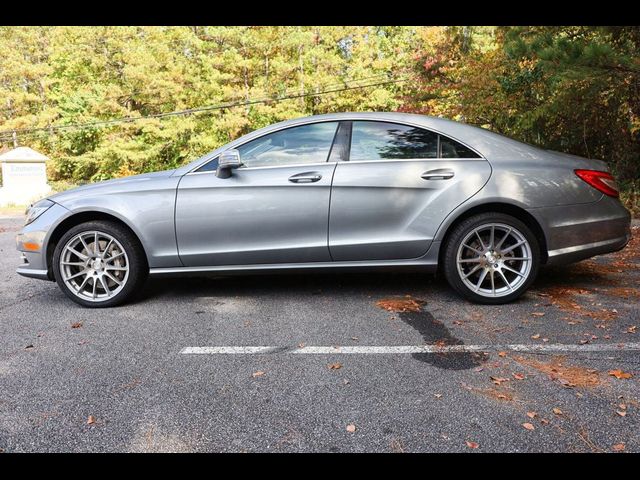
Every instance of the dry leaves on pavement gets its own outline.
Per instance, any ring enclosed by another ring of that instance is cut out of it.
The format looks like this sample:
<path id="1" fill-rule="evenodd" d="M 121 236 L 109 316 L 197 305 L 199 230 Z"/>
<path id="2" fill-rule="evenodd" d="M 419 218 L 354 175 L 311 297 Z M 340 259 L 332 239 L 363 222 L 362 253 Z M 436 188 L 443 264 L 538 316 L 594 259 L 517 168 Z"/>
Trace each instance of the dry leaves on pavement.
<path id="1" fill-rule="evenodd" d="M 334 363 L 327 365 L 327 368 L 331 370 L 336 370 L 342 368 L 342 364 L 341 364 L 337 362 L 335 363 Z"/>
<path id="2" fill-rule="evenodd" d="M 526 429 L 531 431 L 535 430 L 535 428 L 533 424 L 529 423 L 523 423 L 522 426 Z"/>
<path id="3" fill-rule="evenodd" d="M 471 441 L 467 441 L 465 442 L 468 447 L 472 449 L 476 449 L 479 448 L 479 444 L 475 442 Z"/>
<path id="4" fill-rule="evenodd" d="M 265 372 L 263 371 L 257 371 L 252 374 L 253 379 L 254 378 L 259 377 L 265 375 Z"/>
<path id="5" fill-rule="evenodd" d="M 628 379 L 633 377 L 634 376 L 630 373 L 625 372 L 619 369 L 615 369 L 617 370 L 611 370 L 607 373 L 611 376 L 613 376 L 619 379 Z"/>
<path id="6" fill-rule="evenodd" d="M 356 430 L 356 426 L 354 424 L 350 424 L 346 426 L 346 428 L 347 432 L 352 433 L 354 433 Z"/>

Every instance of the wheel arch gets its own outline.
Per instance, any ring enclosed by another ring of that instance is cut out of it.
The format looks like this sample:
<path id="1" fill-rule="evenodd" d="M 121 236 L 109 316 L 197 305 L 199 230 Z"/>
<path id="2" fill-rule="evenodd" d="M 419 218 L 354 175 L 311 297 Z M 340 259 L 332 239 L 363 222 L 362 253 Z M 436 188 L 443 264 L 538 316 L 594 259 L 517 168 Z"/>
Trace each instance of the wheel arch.
<path id="1" fill-rule="evenodd" d="M 438 256 L 438 265 L 442 265 L 442 256 L 444 253 L 446 243 L 453 229 L 461 222 L 474 215 L 482 213 L 495 212 L 510 215 L 525 223 L 531 230 L 538 240 L 540 247 L 540 259 L 543 264 L 547 262 L 548 256 L 547 239 L 543 228 L 538 220 L 529 212 L 523 207 L 509 203 L 497 201 L 492 201 L 484 203 L 477 204 L 459 213 L 454 217 L 448 220 L 447 224 L 442 226 L 441 241 L 442 248 L 440 248 Z"/>
<path id="2" fill-rule="evenodd" d="M 52 266 L 53 256 L 57 242 L 61 239 L 65 232 L 79 224 L 91 221 L 109 221 L 117 224 L 129 231 L 138 243 L 144 253 L 143 257 L 148 267 L 148 262 L 147 253 L 138 233 L 128 223 L 118 216 L 107 212 L 96 210 L 86 210 L 74 213 L 64 218 L 52 231 L 46 243 L 46 257 L 47 275 L 53 281 L 53 273 Z"/>

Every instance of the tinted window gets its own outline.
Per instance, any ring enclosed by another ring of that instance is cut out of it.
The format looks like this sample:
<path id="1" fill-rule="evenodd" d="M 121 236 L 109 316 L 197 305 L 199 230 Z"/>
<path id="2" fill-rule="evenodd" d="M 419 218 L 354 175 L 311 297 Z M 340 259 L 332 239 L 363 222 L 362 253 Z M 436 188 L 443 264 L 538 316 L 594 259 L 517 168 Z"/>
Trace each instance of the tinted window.
<path id="1" fill-rule="evenodd" d="M 326 162 L 338 124 L 338 122 L 327 122 L 295 127 L 269 134 L 249 142 L 238 148 L 243 164 L 247 167 L 276 166 L 281 165 Z"/>
<path id="2" fill-rule="evenodd" d="M 463 145 L 449 138 L 440 135 L 440 140 L 441 158 L 480 158 L 479 155 Z"/>
<path id="3" fill-rule="evenodd" d="M 410 126 L 392 123 L 364 121 L 353 122 L 350 160 L 354 161 L 361 160 L 392 159 L 433 158 L 437 158 L 438 148 L 438 134 L 427 130 Z"/>

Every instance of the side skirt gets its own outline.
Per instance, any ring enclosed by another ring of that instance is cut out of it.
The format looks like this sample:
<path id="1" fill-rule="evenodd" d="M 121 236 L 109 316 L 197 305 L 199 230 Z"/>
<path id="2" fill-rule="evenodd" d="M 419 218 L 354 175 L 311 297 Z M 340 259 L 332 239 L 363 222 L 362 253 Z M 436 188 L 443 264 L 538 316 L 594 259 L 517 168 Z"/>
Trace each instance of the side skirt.
<path id="1" fill-rule="evenodd" d="M 301 271 L 327 271 L 333 269 L 359 271 L 374 270 L 392 268 L 413 269 L 428 272 L 433 272 L 437 270 L 439 242 L 433 242 L 427 253 L 422 257 L 416 259 L 337 262 L 293 263 L 269 264 L 234 265 L 151 268 L 149 274 L 153 276 L 169 276 L 190 275 L 204 273 L 237 274 L 248 273 L 283 273 Z"/>

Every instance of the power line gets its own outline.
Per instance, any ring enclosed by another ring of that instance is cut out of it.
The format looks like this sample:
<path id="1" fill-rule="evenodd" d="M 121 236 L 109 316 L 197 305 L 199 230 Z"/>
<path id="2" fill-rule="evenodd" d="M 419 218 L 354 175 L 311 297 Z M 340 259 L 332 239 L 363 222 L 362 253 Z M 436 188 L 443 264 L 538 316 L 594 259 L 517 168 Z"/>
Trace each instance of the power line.
<path id="1" fill-rule="evenodd" d="M 260 99 L 226 103 L 199 107 L 169 112 L 160 113 L 134 117 L 122 117 L 109 120 L 63 125 L 55 125 L 44 127 L 23 128 L 19 129 L 7 130 L 0 132 L 0 138 L 4 139 L 11 138 L 14 134 L 19 134 L 23 135 L 46 131 L 47 132 L 71 129 L 81 129 L 95 127 L 102 127 L 115 124 L 133 122 L 142 120 L 194 114 L 242 106 L 247 106 L 264 103 L 277 103 L 281 101 L 301 98 L 312 97 L 353 90 L 406 82 L 409 78 L 397 78 L 399 79 L 390 80 L 362 85 L 348 86 L 316 92 L 312 92 L 293 94 L 276 97 L 268 97 Z"/>

